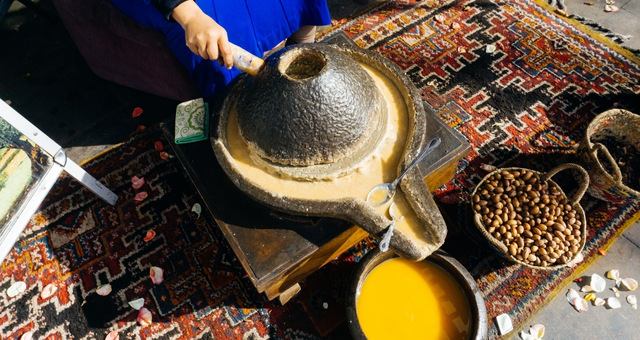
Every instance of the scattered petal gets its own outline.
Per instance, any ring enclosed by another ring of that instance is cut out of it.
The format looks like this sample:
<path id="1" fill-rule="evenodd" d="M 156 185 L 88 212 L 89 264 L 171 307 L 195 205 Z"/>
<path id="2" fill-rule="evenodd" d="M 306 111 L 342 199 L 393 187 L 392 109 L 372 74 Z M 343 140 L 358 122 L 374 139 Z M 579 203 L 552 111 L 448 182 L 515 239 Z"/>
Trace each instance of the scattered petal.
<path id="1" fill-rule="evenodd" d="M 635 291 L 638 287 L 638 283 L 635 279 L 631 278 L 623 278 L 625 279 L 621 279 L 619 284 L 618 287 L 623 289 L 627 291 Z"/>
<path id="2" fill-rule="evenodd" d="M 140 189 L 145 183 L 144 177 L 142 177 L 132 176 L 131 179 L 132 188 L 136 190 Z"/>
<path id="3" fill-rule="evenodd" d="M 119 340 L 119 336 L 118 331 L 114 330 L 114 331 L 109 332 L 105 338 L 105 340 Z"/>
<path id="4" fill-rule="evenodd" d="M 58 288 L 55 284 L 51 283 L 44 287 L 40 295 L 40 298 L 44 300 L 48 299 L 49 298 L 55 294 L 57 292 Z"/>
<path id="5" fill-rule="evenodd" d="M 145 191 L 141 191 L 134 196 L 134 200 L 137 202 L 141 202 L 145 200 L 148 196 L 148 193 Z"/>
<path id="6" fill-rule="evenodd" d="M 577 298 L 573 299 L 571 303 L 576 310 L 576 311 L 581 312 L 587 311 L 588 309 L 588 302 L 583 299 L 579 297 L 580 298 Z"/>
<path id="7" fill-rule="evenodd" d="M 451 24 L 451 28 L 455 30 L 459 30 L 461 27 L 459 23 L 455 22 Z"/>
<path id="8" fill-rule="evenodd" d="M 145 131 L 146 130 L 146 126 L 141 124 L 136 127 L 136 132 L 141 133 Z"/>
<path id="9" fill-rule="evenodd" d="M 23 293 L 26 289 L 26 283 L 22 281 L 15 281 L 6 291 L 8 297 L 11 298 L 15 297 Z"/>
<path id="10" fill-rule="evenodd" d="M 509 315 L 505 313 L 501 314 L 496 317 L 496 323 L 497 323 L 500 334 L 500 335 L 504 335 L 512 331 L 513 330 L 513 326 L 512 321 Z"/>
<path id="11" fill-rule="evenodd" d="M 145 237 L 143 239 L 144 242 L 149 242 L 156 236 L 156 232 L 152 229 L 151 229 L 147 231 Z"/>
<path id="12" fill-rule="evenodd" d="M 606 288 L 606 281 L 600 275 L 596 274 L 592 274 L 590 280 L 590 284 L 589 284 L 592 288 L 594 292 L 603 292 Z"/>
<path id="13" fill-rule="evenodd" d="M 582 252 L 581 252 L 577 254 L 574 259 L 570 261 L 570 264 L 573 266 L 577 265 L 577 264 L 582 262 L 584 260 L 584 256 Z"/>
<path id="14" fill-rule="evenodd" d="M 524 331 L 521 331 L 519 334 L 521 339 L 524 340 L 538 340 L 538 338 L 531 334 Z"/>
<path id="15" fill-rule="evenodd" d="M 596 306 L 602 306 L 607 302 L 603 299 L 598 297 L 593 301 L 593 305 Z"/>
<path id="16" fill-rule="evenodd" d="M 110 284 L 106 284 L 101 286 L 96 289 L 96 293 L 101 296 L 106 296 L 110 294 L 112 290 L 112 288 Z"/>
<path id="17" fill-rule="evenodd" d="M 494 44 L 488 44 L 485 49 L 486 53 L 491 54 L 495 52 L 496 50 L 496 45 Z"/>
<path id="18" fill-rule="evenodd" d="M 461 54 L 465 53 L 467 52 L 466 48 L 462 46 L 458 46 L 457 48 L 457 52 Z"/>
<path id="19" fill-rule="evenodd" d="M 617 309 L 621 307 L 621 304 L 619 300 L 615 297 L 610 297 L 606 299 L 607 305 L 610 309 Z"/>
<path id="20" fill-rule="evenodd" d="M 20 336 L 20 340 L 31 340 L 33 336 L 34 331 L 30 331 L 23 333 L 21 337 Z"/>
<path id="21" fill-rule="evenodd" d="M 171 157 L 170 156 L 167 152 L 163 151 L 161 152 L 160 153 L 160 157 L 161 159 L 166 161 L 167 160 Z"/>
<path id="22" fill-rule="evenodd" d="M 545 326 L 541 324 L 535 324 L 537 325 L 533 325 L 530 329 L 530 334 L 534 336 L 537 339 L 541 339 L 544 337 L 545 333 Z"/>
<path id="23" fill-rule="evenodd" d="M 614 269 L 607 271 L 606 276 L 607 278 L 612 280 L 616 280 L 616 281 L 620 279 L 620 275 L 619 270 L 615 269 Z"/>
<path id="24" fill-rule="evenodd" d="M 567 301 L 571 303 L 574 299 L 579 298 L 580 298 L 580 296 L 577 291 L 573 289 L 569 289 L 566 294 Z"/>
<path id="25" fill-rule="evenodd" d="M 145 302 L 144 298 L 140 298 L 128 302 L 128 305 L 134 309 L 136 310 L 140 310 L 144 305 L 144 301 Z"/>
<path id="26" fill-rule="evenodd" d="M 143 328 L 152 324 L 152 314 L 147 308 L 143 307 L 139 310 L 137 317 L 137 321 Z"/>
<path id="27" fill-rule="evenodd" d="M 583 278 L 581 277 L 579 277 L 575 279 L 574 282 L 577 283 L 581 283 L 583 282 Z"/>
<path id="28" fill-rule="evenodd" d="M 593 289 L 590 285 L 586 285 L 581 288 L 581 292 L 589 292 L 593 291 Z"/>
<path id="29" fill-rule="evenodd" d="M 162 142 L 163 141 L 158 140 L 154 142 L 154 149 L 159 152 L 164 150 L 164 146 Z"/>
<path id="30" fill-rule="evenodd" d="M 606 250 L 605 250 L 602 248 L 598 249 L 597 251 L 600 255 L 605 256 L 606 254 Z"/>
<path id="31" fill-rule="evenodd" d="M 137 118 L 137 117 L 141 116 L 144 111 L 141 107 L 135 107 L 132 111 L 131 115 L 133 118 Z"/>
<path id="32" fill-rule="evenodd" d="M 197 218 L 199 218 L 201 214 L 202 210 L 202 208 L 200 204 L 199 203 L 195 203 L 192 207 L 191 211 L 197 215 Z"/>
<path id="33" fill-rule="evenodd" d="M 631 305 L 633 306 L 636 305 L 637 307 L 637 299 L 635 295 L 628 295 L 626 298 L 627 302 Z"/>
<path id="34" fill-rule="evenodd" d="M 163 275 L 163 271 L 161 268 L 152 266 L 150 269 L 150 277 L 153 283 L 157 285 L 162 283 L 164 279 Z"/>
<path id="35" fill-rule="evenodd" d="M 438 15 L 435 15 L 435 20 L 440 23 L 444 23 L 446 19 L 444 15 L 440 14 L 436 14 Z"/>
<path id="36" fill-rule="evenodd" d="M 584 296 L 584 299 L 589 302 L 595 301 L 595 300 L 597 297 L 595 293 L 589 293 Z"/>
<path id="37" fill-rule="evenodd" d="M 327 302 L 323 302 L 322 307 L 323 305 L 323 309 L 328 309 L 328 307 L 329 307 Z"/>

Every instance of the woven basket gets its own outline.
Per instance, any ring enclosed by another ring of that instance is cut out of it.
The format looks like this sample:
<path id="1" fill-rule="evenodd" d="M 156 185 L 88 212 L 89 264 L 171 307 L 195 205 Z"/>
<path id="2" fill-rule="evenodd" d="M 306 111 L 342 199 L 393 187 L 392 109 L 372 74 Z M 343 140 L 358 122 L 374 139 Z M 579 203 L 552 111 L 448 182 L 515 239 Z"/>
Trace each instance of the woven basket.
<path id="1" fill-rule="evenodd" d="M 577 211 L 581 222 L 581 233 L 580 237 L 579 250 L 574 257 L 566 263 L 550 266 L 537 266 L 529 264 L 519 260 L 511 255 L 505 245 L 488 232 L 481 219 L 481 214 L 472 209 L 473 213 L 474 224 L 478 230 L 495 250 L 497 250 L 504 258 L 530 268 L 546 270 L 554 270 L 571 265 L 577 254 L 581 253 L 584 248 L 586 239 L 586 217 L 584 211 L 579 202 L 588 188 L 589 182 L 589 176 L 585 169 L 576 164 L 570 163 L 565 163 L 554 168 L 545 174 L 534 170 L 516 167 L 502 168 L 493 171 L 485 176 L 475 188 L 471 197 L 475 195 L 478 189 L 482 187 L 487 180 L 495 173 L 500 172 L 505 170 L 509 171 L 524 170 L 532 172 L 542 182 L 546 182 L 555 187 L 559 190 L 563 198 L 568 198 L 559 185 L 551 179 L 554 175 L 561 171 L 569 169 L 575 170 L 579 172 L 581 176 L 578 180 L 580 187 L 571 199 L 567 199 L 568 203 Z"/>
<path id="2" fill-rule="evenodd" d="M 640 115 L 621 109 L 612 109 L 597 115 L 589 125 L 580 146 L 580 152 L 588 168 L 591 182 L 589 193 L 593 196 L 606 201 L 617 203 L 630 199 L 640 199 L 640 191 L 635 190 L 622 182 L 622 175 L 620 169 L 606 147 L 600 143 L 594 143 L 592 139 L 606 136 L 626 141 L 640 151 Z M 602 164 L 603 157 L 613 170 L 613 173 L 609 173 Z"/>

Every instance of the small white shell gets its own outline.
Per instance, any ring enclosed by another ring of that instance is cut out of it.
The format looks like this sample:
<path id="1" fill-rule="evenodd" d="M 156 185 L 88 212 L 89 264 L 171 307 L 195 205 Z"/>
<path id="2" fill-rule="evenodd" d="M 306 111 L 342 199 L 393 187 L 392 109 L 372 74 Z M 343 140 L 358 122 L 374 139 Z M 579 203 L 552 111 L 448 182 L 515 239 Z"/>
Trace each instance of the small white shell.
<path id="1" fill-rule="evenodd" d="M 635 295 L 628 295 L 626 298 L 627 302 L 632 306 L 637 305 L 637 299 Z"/>
<path id="2" fill-rule="evenodd" d="M 128 302 L 128 305 L 134 309 L 136 310 L 140 310 L 144 305 L 145 301 L 144 298 L 140 298 Z"/>
<path id="3" fill-rule="evenodd" d="M 610 297 L 608 298 L 607 299 L 607 306 L 612 309 L 617 309 L 621 307 L 621 304 L 619 300 L 615 297 Z"/>
<path id="4" fill-rule="evenodd" d="M 567 301 L 571 303 L 575 298 L 580 298 L 580 297 L 579 293 L 575 290 L 573 289 L 569 289 L 566 294 Z"/>
<path id="5" fill-rule="evenodd" d="M 588 302 L 582 298 L 580 297 L 579 297 L 572 300 L 571 303 L 576 310 L 576 311 L 581 312 L 587 311 L 588 309 Z"/>
<path id="6" fill-rule="evenodd" d="M 112 288 L 110 284 L 106 284 L 101 286 L 96 289 L 96 293 L 101 296 L 106 296 L 110 294 L 112 290 Z"/>
<path id="7" fill-rule="evenodd" d="M 55 284 L 51 283 L 47 285 L 46 285 L 41 292 L 40 297 L 41 299 L 45 300 L 52 296 L 57 292 L 58 288 Z"/>
<path id="8" fill-rule="evenodd" d="M 26 283 L 22 281 L 15 281 L 6 291 L 6 293 L 9 298 L 12 298 L 17 296 L 23 293 L 26 289 Z"/>
<path id="9" fill-rule="evenodd" d="M 593 289 L 590 285 L 586 285 L 584 286 L 579 290 L 582 292 L 589 292 L 593 291 Z"/>
<path id="10" fill-rule="evenodd" d="M 512 321 L 509 315 L 505 313 L 501 314 L 496 317 L 496 323 L 497 323 L 500 334 L 500 335 L 504 335 L 512 331 L 513 330 L 513 326 Z"/>
<path id="11" fill-rule="evenodd" d="M 594 306 L 602 306 L 607 302 L 604 299 L 597 297 L 593 302 Z"/>
<path id="12" fill-rule="evenodd" d="M 615 269 L 611 269 L 606 273 L 606 277 L 611 280 L 615 280 L 617 281 L 620 277 L 620 275 L 619 270 Z"/>
<path id="13" fill-rule="evenodd" d="M 604 278 L 597 274 L 593 274 L 590 280 L 590 284 L 589 284 L 594 292 L 603 292 L 606 288 L 606 282 Z"/>
<path id="14" fill-rule="evenodd" d="M 635 291 L 638 287 L 638 283 L 635 279 L 631 278 L 625 278 L 621 280 L 620 279 L 619 288 L 622 288 L 627 291 Z"/>

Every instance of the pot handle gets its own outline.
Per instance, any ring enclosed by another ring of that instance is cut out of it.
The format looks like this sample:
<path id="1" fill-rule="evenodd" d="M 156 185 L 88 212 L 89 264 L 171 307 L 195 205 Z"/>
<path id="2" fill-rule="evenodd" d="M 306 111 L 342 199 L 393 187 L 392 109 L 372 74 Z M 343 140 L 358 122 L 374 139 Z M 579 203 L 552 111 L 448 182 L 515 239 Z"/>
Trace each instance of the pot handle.
<path id="1" fill-rule="evenodd" d="M 545 182 L 555 175 L 559 172 L 564 170 L 571 169 L 578 171 L 582 177 L 577 179 L 580 185 L 579 189 L 577 191 L 569 201 L 573 205 L 578 204 L 582 198 L 586 191 L 589 185 L 589 176 L 587 172 L 584 168 L 579 165 L 572 163 L 566 163 L 558 166 L 552 169 L 542 176 L 542 180 Z"/>
<path id="2" fill-rule="evenodd" d="M 610 164 L 613 170 L 613 174 L 612 176 L 614 181 L 618 184 L 622 184 L 622 175 L 621 171 L 619 167 L 607 148 L 603 144 L 599 143 L 594 143 L 594 147 L 590 150 L 593 156 L 596 160 L 599 160 L 598 156 L 598 152 L 602 152 L 607 160 Z"/>

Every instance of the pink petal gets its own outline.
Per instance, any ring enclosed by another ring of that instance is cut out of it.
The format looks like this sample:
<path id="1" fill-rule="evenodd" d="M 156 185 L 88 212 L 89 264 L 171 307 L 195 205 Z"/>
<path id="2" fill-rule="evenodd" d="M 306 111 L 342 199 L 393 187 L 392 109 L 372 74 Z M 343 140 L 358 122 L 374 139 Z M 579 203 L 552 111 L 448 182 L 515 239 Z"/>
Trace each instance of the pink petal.
<path id="1" fill-rule="evenodd" d="M 110 332 L 106 335 L 105 340 L 119 340 L 119 336 L 118 331 L 115 330 Z"/>
<path id="2" fill-rule="evenodd" d="M 51 284 L 46 285 L 43 289 L 40 295 L 40 298 L 44 300 L 49 298 L 55 294 L 57 292 L 58 288 L 55 284 L 51 283 Z"/>
<path id="3" fill-rule="evenodd" d="M 164 279 L 163 275 L 163 271 L 161 268 L 152 266 L 150 269 L 150 277 L 154 285 L 155 284 L 160 284 L 162 283 Z"/>
<path id="4" fill-rule="evenodd" d="M 132 176 L 131 181 L 131 182 L 133 189 L 140 189 L 145 183 L 144 177 L 142 177 Z"/>
<path id="5" fill-rule="evenodd" d="M 137 321 L 143 328 L 152 324 L 152 314 L 147 308 L 143 307 L 139 310 L 137 317 Z"/>
<path id="6" fill-rule="evenodd" d="M 145 200 L 148 196 L 148 193 L 146 191 L 142 191 L 142 192 L 137 193 L 134 198 L 135 201 L 137 202 L 141 202 Z"/>
<path id="7" fill-rule="evenodd" d="M 168 160 L 170 157 L 168 153 L 164 151 L 160 152 L 160 158 L 163 160 Z"/>
<path id="8" fill-rule="evenodd" d="M 156 232 L 152 229 L 151 229 L 149 230 L 148 230 L 144 238 L 143 237 L 144 242 L 149 242 L 156 236 Z"/>
<path id="9" fill-rule="evenodd" d="M 131 114 L 133 118 L 137 118 L 137 117 L 141 116 L 144 111 L 141 107 L 135 107 L 132 111 L 132 113 Z"/>
<path id="10" fill-rule="evenodd" d="M 162 141 L 158 141 L 160 140 L 154 142 L 154 146 L 155 150 L 159 152 L 164 150 L 164 146 L 162 142 Z"/>

